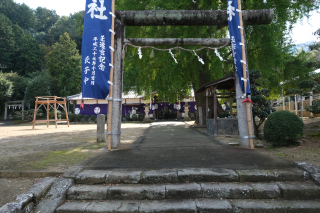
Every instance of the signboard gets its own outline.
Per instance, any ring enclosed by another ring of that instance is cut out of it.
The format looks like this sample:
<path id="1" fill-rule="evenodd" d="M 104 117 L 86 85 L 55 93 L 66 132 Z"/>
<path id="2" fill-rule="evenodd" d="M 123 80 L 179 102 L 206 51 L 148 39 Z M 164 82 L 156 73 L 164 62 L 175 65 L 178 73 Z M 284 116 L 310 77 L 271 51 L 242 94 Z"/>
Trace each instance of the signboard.
<path id="1" fill-rule="evenodd" d="M 82 46 L 82 98 L 106 99 L 109 93 L 109 89 L 110 65 L 111 55 L 110 51 L 111 41 L 111 16 L 110 12 L 112 11 L 111 0 L 86 0 L 86 5 L 84 23 Z"/>
<path id="2" fill-rule="evenodd" d="M 244 45 L 241 41 L 241 34 L 240 30 L 242 30 L 240 26 L 239 16 L 239 12 L 238 7 L 237 0 L 228 0 L 228 6 L 227 11 L 229 28 L 230 36 L 232 47 L 234 63 L 235 68 L 239 78 L 241 88 L 243 92 L 245 92 L 244 87 L 244 83 L 245 79 L 243 77 L 243 68 L 242 63 L 247 63 L 241 59 L 243 58 L 242 54 L 242 45 Z M 249 78 L 247 70 L 246 69 L 247 77 L 247 94 L 251 94 L 250 86 L 249 82 Z"/>

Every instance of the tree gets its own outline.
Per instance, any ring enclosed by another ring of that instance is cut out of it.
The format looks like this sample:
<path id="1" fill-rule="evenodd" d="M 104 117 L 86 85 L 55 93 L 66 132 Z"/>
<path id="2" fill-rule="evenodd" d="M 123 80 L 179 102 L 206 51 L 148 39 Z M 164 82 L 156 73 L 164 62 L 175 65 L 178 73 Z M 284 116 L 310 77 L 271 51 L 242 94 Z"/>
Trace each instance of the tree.
<path id="1" fill-rule="evenodd" d="M 35 14 L 37 18 L 37 25 L 35 29 L 38 32 L 43 32 L 47 33 L 50 28 L 57 22 L 60 17 L 57 15 L 55 10 L 50 10 L 46 8 L 40 7 L 39 7 L 35 10 Z"/>
<path id="2" fill-rule="evenodd" d="M 2 113 L 4 104 L 11 96 L 13 92 L 13 83 L 7 79 L 6 79 L 5 75 L 1 72 L 0 73 L 0 113 Z"/>
<path id="3" fill-rule="evenodd" d="M 6 72 L 10 71 L 11 65 L 12 67 L 11 60 L 11 59 L 13 55 L 15 42 L 14 41 L 14 35 L 11 21 L 4 15 L 0 13 L 0 53 L 1 51 L 0 58 L 0 71 Z"/>
<path id="4" fill-rule="evenodd" d="M 196 53 L 204 60 L 205 65 L 200 64 L 197 57 L 192 53 L 181 51 L 172 51 L 179 64 L 176 64 L 168 52 L 154 52 L 154 58 L 150 57 L 152 51 L 148 50 L 142 50 L 143 57 L 141 61 L 138 57 L 137 49 L 128 47 L 125 60 L 124 83 L 124 91 L 135 90 L 139 93 L 145 92 L 147 95 L 154 91 L 158 91 L 160 101 L 169 99 L 171 103 L 176 101 L 189 91 L 189 84 L 196 90 L 204 84 L 222 77 L 233 72 L 233 68 L 232 59 L 229 53 L 231 49 L 227 48 L 218 50 L 225 61 L 221 62 L 212 51 L 201 51 Z M 266 4 L 262 1 L 247 0 L 243 2 L 243 9 L 247 10 L 254 9 L 274 9 L 275 13 L 275 17 L 272 24 L 263 26 L 246 26 L 245 29 L 247 41 L 249 68 L 261 70 L 263 80 L 261 82 L 263 86 L 271 89 L 277 88 L 280 82 L 286 80 L 287 76 L 296 77 L 292 74 L 289 75 L 285 74 L 285 67 L 291 59 L 289 30 L 287 30 L 287 25 L 289 22 L 289 29 L 301 16 L 308 16 L 309 12 L 318 9 L 320 3 L 317 1 L 288 1 L 268 0 Z M 126 37 L 137 38 L 163 38 L 167 37 L 176 38 L 223 38 L 227 37 L 227 28 L 222 28 L 202 26 L 145 26 L 141 27 L 126 27 Z M 116 5 L 118 10 L 210 10 L 227 9 L 227 1 L 211 1 L 205 0 L 193 2 L 191 1 L 180 1 L 176 0 L 170 1 L 153 0 L 148 2 L 136 0 L 119 0 Z M 205 99 L 203 94 L 196 94 L 196 98 L 197 106 L 201 106 L 205 109 Z M 192 49 L 198 47 L 186 47 Z"/>
<path id="5" fill-rule="evenodd" d="M 264 122 L 268 117 L 270 113 L 276 111 L 271 106 L 270 102 L 265 98 L 270 96 L 269 95 L 270 90 L 265 88 L 259 89 L 258 89 L 257 85 L 257 81 L 261 78 L 261 74 L 262 73 L 257 70 L 251 70 L 249 74 L 250 83 L 250 88 L 252 93 L 251 95 L 251 99 L 253 103 L 252 109 L 253 117 L 258 117 L 259 119 L 259 123 L 253 122 L 256 136 L 258 136 L 259 131 L 258 130 L 259 128 Z"/>
<path id="6" fill-rule="evenodd" d="M 75 94 L 81 92 L 81 58 L 78 51 L 76 47 L 76 43 L 70 38 L 68 33 L 64 33 L 64 35 L 61 35 L 59 41 L 53 45 L 53 50 L 47 55 L 46 60 L 46 64 L 50 74 L 58 81 L 58 85 L 59 91 L 60 96 L 65 96 Z"/>
<path id="7" fill-rule="evenodd" d="M 0 5 L 0 12 L 10 19 L 11 23 L 19 25 L 22 28 L 26 30 L 30 30 L 36 27 L 37 21 L 32 9 L 25 4 L 17 4 L 12 0 L 1 0 Z"/>
<path id="8" fill-rule="evenodd" d="M 11 72 L 9 73 L 3 73 L 3 75 L 5 78 L 13 83 L 13 91 L 10 100 L 13 101 L 19 101 L 24 99 L 24 95 L 25 89 L 29 80 L 29 78 L 24 76 L 21 76 L 17 73 Z"/>
<path id="9" fill-rule="evenodd" d="M 52 96 L 57 95 L 56 87 L 56 83 L 55 79 L 51 76 L 47 70 L 43 70 L 41 71 L 40 71 L 29 74 L 29 79 L 27 83 L 27 85 L 25 89 L 25 93 L 24 100 L 28 103 L 34 104 L 35 100 L 35 97 L 42 96 Z"/>
<path id="10" fill-rule="evenodd" d="M 68 33 L 70 38 L 75 41 L 79 50 L 81 51 L 82 41 L 82 34 L 81 34 L 77 31 L 76 20 L 78 16 L 77 12 L 76 14 L 71 14 L 68 18 L 67 16 L 63 16 L 50 28 L 48 32 L 45 36 L 45 45 L 50 46 L 59 40 L 60 36 L 64 34 L 66 32 Z"/>
<path id="11" fill-rule="evenodd" d="M 11 70 L 15 71 L 16 72 L 20 75 L 25 76 L 32 72 L 39 71 L 42 69 L 43 65 L 42 56 L 43 58 L 43 53 L 39 45 L 34 38 L 31 37 L 30 33 L 24 33 L 22 29 L 19 26 L 15 25 L 13 26 L 15 45 L 14 54 L 12 58 L 12 65 Z"/>

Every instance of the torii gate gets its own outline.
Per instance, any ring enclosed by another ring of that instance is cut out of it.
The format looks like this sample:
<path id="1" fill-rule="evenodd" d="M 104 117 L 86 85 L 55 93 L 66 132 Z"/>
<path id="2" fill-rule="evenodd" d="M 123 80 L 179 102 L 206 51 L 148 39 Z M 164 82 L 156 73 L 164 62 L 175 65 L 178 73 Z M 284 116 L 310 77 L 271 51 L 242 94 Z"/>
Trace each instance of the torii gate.
<path id="1" fill-rule="evenodd" d="M 144 11 L 116 11 L 116 18 L 114 27 L 115 35 L 114 41 L 115 45 L 114 58 L 114 64 L 113 85 L 112 101 L 111 128 L 108 124 L 108 137 L 111 142 L 111 147 L 116 150 L 120 144 L 121 128 L 122 96 L 123 84 L 124 56 L 125 52 L 123 47 L 127 43 L 140 46 L 148 46 L 152 45 L 157 46 L 171 45 L 188 46 L 220 46 L 230 44 L 230 39 L 210 39 L 206 38 L 202 39 L 188 38 L 183 39 L 149 38 L 144 39 L 140 38 L 135 38 L 125 39 L 125 26 L 164 26 L 168 25 L 177 26 L 214 26 L 223 27 L 228 26 L 227 10 L 163 10 L 154 10 L 150 11 L 146 10 Z M 240 143 L 241 147 L 250 148 L 250 143 L 248 133 L 247 113 L 245 105 L 241 104 L 245 97 L 240 87 L 237 73 L 235 71 L 235 81 L 239 129 Z M 273 19 L 274 11 L 269 8 L 264 10 L 243 10 L 242 12 L 244 25 L 261 25 L 270 24 Z"/>

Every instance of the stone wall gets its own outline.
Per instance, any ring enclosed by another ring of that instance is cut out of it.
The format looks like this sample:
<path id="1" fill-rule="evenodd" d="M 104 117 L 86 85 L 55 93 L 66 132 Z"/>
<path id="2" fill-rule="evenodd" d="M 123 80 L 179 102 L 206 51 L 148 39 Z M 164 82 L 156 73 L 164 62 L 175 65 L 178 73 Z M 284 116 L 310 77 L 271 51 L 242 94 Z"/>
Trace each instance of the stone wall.
<path id="1" fill-rule="evenodd" d="M 218 130 L 217 135 L 239 135 L 238 123 L 238 119 L 234 118 L 219 118 L 217 119 L 218 125 Z M 211 134 L 215 134 L 215 130 L 214 126 L 215 124 L 215 120 L 213 119 L 207 119 L 207 132 Z"/>

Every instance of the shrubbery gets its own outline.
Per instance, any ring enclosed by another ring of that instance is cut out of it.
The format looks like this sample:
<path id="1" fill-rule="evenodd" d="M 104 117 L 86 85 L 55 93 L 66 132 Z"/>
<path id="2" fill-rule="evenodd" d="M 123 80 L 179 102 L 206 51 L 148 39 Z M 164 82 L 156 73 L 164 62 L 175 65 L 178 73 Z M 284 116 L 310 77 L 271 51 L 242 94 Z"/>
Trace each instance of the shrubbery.
<path id="1" fill-rule="evenodd" d="M 93 122 L 94 121 L 96 120 L 96 116 L 92 115 L 91 114 L 90 118 Z"/>
<path id="2" fill-rule="evenodd" d="M 76 115 L 72 113 L 68 115 L 69 120 L 70 122 L 74 122 L 75 120 Z M 80 117 L 80 119 L 81 119 L 81 118 Z"/>
<path id="3" fill-rule="evenodd" d="M 264 137 L 267 141 L 272 143 L 275 146 L 282 146 L 287 145 L 291 143 L 295 143 L 295 139 L 298 137 L 303 135 L 304 124 L 301 118 L 298 116 L 288 111 L 285 111 L 281 110 L 283 111 L 278 111 L 273 113 L 268 116 L 268 118 L 265 123 L 264 130 Z"/>
<path id="4" fill-rule="evenodd" d="M 79 115 L 75 115 L 75 120 L 76 122 L 80 122 L 83 115 L 81 114 L 77 114 Z"/>
<path id="5" fill-rule="evenodd" d="M 89 117 L 88 115 L 84 115 L 83 118 L 85 121 L 88 121 Z"/>

